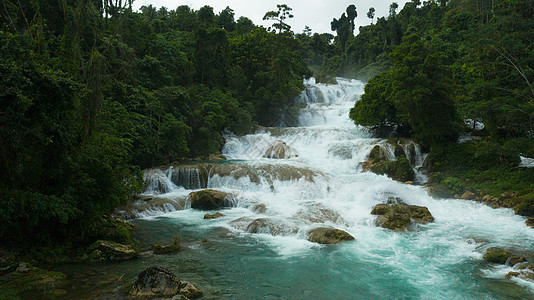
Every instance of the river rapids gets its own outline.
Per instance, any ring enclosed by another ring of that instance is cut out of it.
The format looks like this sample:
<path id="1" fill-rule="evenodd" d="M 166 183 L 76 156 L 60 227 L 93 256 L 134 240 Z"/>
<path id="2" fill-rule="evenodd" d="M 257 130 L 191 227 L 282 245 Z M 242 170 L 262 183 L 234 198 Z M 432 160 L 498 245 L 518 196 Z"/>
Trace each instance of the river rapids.
<path id="1" fill-rule="evenodd" d="M 208 243 L 192 243 L 188 253 L 165 257 L 162 263 L 173 265 L 192 278 L 210 298 L 265 299 L 419 299 L 469 299 L 530 298 L 534 289 L 528 282 L 518 278 L 509 280 L 504 277 L 513 268 L 486 263 L 481 256 L 488 247 L 533 251 L 534 230 L 525 226 L 525 220 L 508 209 L 494 209 L 472 201 L 430 198 L 422 184 L 427 178 L 420 168 L 426 156 L 417 144 L 405 143 L 406 154 L 416 173 L 415 185 L 400 183 L 385 176 L 362 171 L 361 163 L 368 159 L 371 149 L 377 145 L 382 147 L 390 160 L 395 160 L 394 148 L 386 140 L 373 138 L 366 128 L 355 126 L 348 116 L 350 110 L 363 92 L 364 82 L 337 78 L 337 84 L 318 84 L 311 78 L 296 103 L 275 126 L 258 129 L 255 134 L 243 136 L 227 135 L 223 153 L 228 161 L 199 163 L 150 170 L 145 174 L 148 184 L 145 195 L 153 197 L 153 205 L 146 204 L 124 214 L 144 227 L 147 235 L 156 235 L 174 230 L 190 240 L 206 238 Z M 406 232 L 397 232 L 375 226 L 371 211 L 375 205 L 386 202 L 393 195 L 412 205 L 426 206 L 435 218 L 434 222 L 417 226 Z M 205 212 L 191 209 L 188 194 L 204 187 L 230 193 L 233 207 L 219 211 L 225 216 L 215 220 L 203 220 Z M 309 230 L 318 227 L 340 228 L 355 237 L 354 241 L 326 246 L 310 242 L 305 237 Z M 261 218 L 266 225 L 252 230 L 250 224 Z M 268 149 L 278 144 L 282 150 Z"/>

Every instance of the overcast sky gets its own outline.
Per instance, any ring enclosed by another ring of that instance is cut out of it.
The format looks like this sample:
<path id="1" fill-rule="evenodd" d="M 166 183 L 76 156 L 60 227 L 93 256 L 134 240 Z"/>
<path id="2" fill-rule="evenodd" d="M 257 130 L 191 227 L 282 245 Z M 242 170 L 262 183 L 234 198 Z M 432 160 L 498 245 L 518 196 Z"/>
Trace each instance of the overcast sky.
<path id="1" fill-rule="evenodd" d="M 236 15 L 236 20 L 241 16 L 245 16 L 251 19 L 255 24 L 269 27 L 272 22 L 263 21 L 262 19 L 266 12 L 272 10 L 277 10 L 276 4 L 286 4 L 292 8 L 295 17 L 288 22 L 292 26 L 292 30 L 297 33 L 301 33 L 306 25 L 310 27 L 313 32 L 325 32 L 332 33 L 330 29 L 330 23 L 333 18 L 339 18 L 349 4 L 355 4 L 358 14 L 356 21 L 356 29 L 360 26 L 370 24 L 371 20 L 366 15 L 370 7 L 376 8 L 376 17 L 385 16 L 388 14 L 389 6 L 392 2 L 397 2 L 400 10 L 408 0 L 301 0 L 281 0 L 277 1 L 269 0 L 230 0 L 226 1 L 216 0 L 134 0 L 134 10 L 138 9 L 142 6 L 151 4 L 158 8 L 163 6 L 171 10 L 181 5 L 187 5 L 196 10 L 205 5 L 208 5 L 214 8 L 216 14 L 228 6 L 233 9 Z"/>

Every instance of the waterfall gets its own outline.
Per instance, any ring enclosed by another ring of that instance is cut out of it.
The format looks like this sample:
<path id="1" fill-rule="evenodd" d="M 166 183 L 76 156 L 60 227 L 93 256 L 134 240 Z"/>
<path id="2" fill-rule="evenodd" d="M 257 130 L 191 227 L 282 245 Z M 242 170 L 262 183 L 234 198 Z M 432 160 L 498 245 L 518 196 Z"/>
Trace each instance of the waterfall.
<path id="1" fill-rule="evenodd" d="M 253 134 L 242 136 L 226 134 L 226 143 L 222 152 L 229 160 L 218 163 L 194 163 L 144 171 L 147 184 L 144 194 L 154 196 L 155 208 L 150 201 L 139 203 L 138 217 L 163 216 L 160 221 L 181 224 L 193 234 L 223 228 L 235 238 L 219 241 L 217 248 L 229 245 L 231 257 L 224 251 L 209 254 L 207 261 L 217 263 L 236 256 L 233 251 L 241 251 L 235 264 L 246 262 L 242 267 L 250 266 L 245 276 L 268 281 L 278 287 L 290 281 L 318 292 L 318 298 L 342 298 L 348 294 L 326 289 L 330 281 L 347 282 L 341 290 L 360 293 L 362 298 L 433 298 L 451 299 L 464 298 L 493 298 L 500 289 L 496 283 L 504 281 L 511 267 L 482 264 L 482 254 L 487 247 L 496 246 L 514 249 L 529 249 L 534 242 L 534 231 L 525 225 L 525 220 L 508 209 L 493 209 L 477 202 L 451 199 L 432 199 L 422 185 L 427 179 L 422 168 L 426 155 L 418 144 L 408 139 L 375 139 L 368 129 L 355 125 L 348 117 L 350 110 L 363 92 L 364 85 L 361 81 L 338 78 L 336 84 L 321 84 L 312 79 L 305 81 L 306 90 L 299 95 L 283 123 L 292 127 L 263 127 Z M 376 216 L 369 214 L 375 205 L 385 203 L 392 198 L 399 198 L 408 204 L 427 207 L 435 219 L 432 223 L 415 226 L 411 232 L 397 232 L 375 226 Z M 388 161 L 396 161 L 401 154 L 409 161 L 415 172 L 415 185 L 403 184 L 385 176 L 362 171 L 362 166 L 375 146 L 379 146 Z M 185 202 L 189 193 L 207 187 L 232 194 L 232 207 L 220 211 L 226 216 L 219 219 L 207 221 L 203 219 L 204 212 L 191 209 Z M 307 232 L 318 227 L 332 227 L 344 230 L 355 237 L 355 241 L 325 249 L 307 240 Z M 246 288 L 242 298 L 264 298 L 270 292 L 259 286 L 260 295 Z M 532 167 L 532 160 L 522 157 L 523 167 Z M 263 272 L 267 267 L 277 271 L 267 276 Z M 248 277 L 238 281 L 237 285 L 247 283 Z M 522 282 L 524 286 L 534 289 L 533 285 Z M 306 296 L 287 292 L 297 298 Z M 354 274 L 366 274 L 355 280 Z M 235 265 L 229 264 L 222 267 L 231 269 Z M 316 281 L 317 277 L 330 280 Z M 147 205 L 153 208 L 141 211 Z M 254 249 L 263 249 L 258 254 Z"/>

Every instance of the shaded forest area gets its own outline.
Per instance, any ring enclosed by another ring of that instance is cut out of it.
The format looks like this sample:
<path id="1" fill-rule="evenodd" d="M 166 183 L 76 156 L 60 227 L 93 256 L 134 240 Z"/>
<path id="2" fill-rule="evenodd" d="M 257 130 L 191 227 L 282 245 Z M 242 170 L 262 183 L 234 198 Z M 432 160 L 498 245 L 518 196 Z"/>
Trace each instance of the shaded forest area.
<path id="1" fill-rule="evenodd" d="M 254 25 L 250 19 L 242 17 L 235 21 L 233 10 L 228 8 L 217 14 L 208 6 L 193 11 L 189 6 L 181 6 L 173 10 L 143 6 L 138 13 L 131 10 L 131 1 L 69 1 L 53 0 L 31 1 L 7 0 L 0 3 L 0 170 L 0 242 L 4 245 L 14 245 L 21 242 L 33 244 L 89 243 L 102 222 L 102 216 L 127 201 L 128 196 L 139 192 L 143 185 L 141 169 L 190 157 L 204 157 L 219 151 L 224 142 L 222 132 L 227 129 L 237 134 L 248 133 L 254 124 L 271 125 L 283 110 L 303 89 L 303 77 L 311 74 L 304 61 L 303 48 L 287 27 L 275 32 Z M 281 9 L 269 13 L 275 20 Z"/>

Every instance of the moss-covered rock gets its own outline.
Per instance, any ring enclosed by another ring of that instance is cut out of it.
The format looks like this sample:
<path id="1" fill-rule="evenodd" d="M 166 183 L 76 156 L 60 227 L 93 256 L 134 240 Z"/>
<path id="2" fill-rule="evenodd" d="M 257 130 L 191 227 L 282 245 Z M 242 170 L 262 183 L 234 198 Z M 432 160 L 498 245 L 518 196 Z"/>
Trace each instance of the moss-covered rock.
<path id="1" fill-rule="evenodd" d="M 398 198 L 390 197 L 387 204 L 379 204 L 374 207 L 371 214 L 378 215 L 375 221 L 375 225 L 385 228 L 398 231 L 406 231 L 412 222 L 422 224 L 434 221 L 434 219 L 427 207 L 412 205 L 407 205 Z"/>
<path id="2" fill-rule="evenodd" d="M 11 299 L 15 299 L 19 298 L 26 299 L 56 299 L 59 297 L 65 296 L 66 292 L 62 287 L 65 279 L 65 275 L 59 272 L 49 271 L 34 267 L 27 263 L 19 263 L 14 271 L 0 277 L 0 298 Z"/>
<path id="3" fill-rule="evenodd" d="M 311 242 L 322 244 L 337 244 L 342 242 L 351 241 L 355 239 L 352 235 L 342 230 L 333 228 L 327 228 L 321 227 L 323 228 L 317 228 L 310 230 L 307 234 L 307 239 Z"/>
<path id="4" fill-rule="evenodd" d="M 181 246 L 180 243 L 176 242 L 175 243 L 168 245 L 163 245 L 159 243 L 155 243 L 151 246 L 151 250 L 152 250 L 154 254 L 166 254 L 173 253 L 177 252 L 181 250 Z"/>
<path id="5" fill-rule="evenodd" d="M 205 189 L 197 192 L 193 192 L 189 194 L 189 196 L 191 203 L 191 207 L 195 209 L 207 210 L 211 210 L 218 209 L 225 207 L 229 207 L 231 206 L 227 199 L 228 195 L 226 192 L 209 189 Z"/>
<path id="6" fill-rule="evenodd" d="M 108 240 L 113 241 L 119 243 L 129 244 L 131 241 L 132 231 L 134 228 L 134 224 L 128 222 L 120 218 L 107 217 L 102 224 L 98 238 L 102 240 Z"/>
<path id="7" fill-rule="evenodd" d="M 505 264 L 507 261 L 512 255 L 511 253 L 506 250 L 494 247 L 489 247 L 486 251 L 483 256 L 483 259 L 489 262 L 501 264 Z"/>
<path id="8" fill-rule="evenodd" d="M 88 254 L 84 258 L 89 261 L 105 261 L 126 260 L 134 258 L 137 256 L 137 252 L 133 248 L 132 246 L 128 245 L 121 244 L 110 241 L 99 240 L 94 243 L 88 248 Z"/>
<path id="9" fill-rule="evenodd" d="M 376 163 L 368 162 L 363 162 L 363 171 L 370 171 L 376 174 L 382 175 L 386 175 L 393 179 L 401 182 L 412 181 L 415 179 L 415 174 L 408 160 L 404 157 L 400 157 L 394 161 L 384 161 Z"/>
<path id="10" fill-rule="evenodd" d="M 169 270 L 159 266 L 154 266 L 146 269 L 138 275 L 137 279 L 133 284 L 129 292 L 130 297 L 135 298 L 140 298 L 144 299 L 151 298 L 172 298 L 173 296 L 182 295 L 187 298 L 192 299 L 201 297 L 203 293 L 191 283 L 181 280 Z"/>

